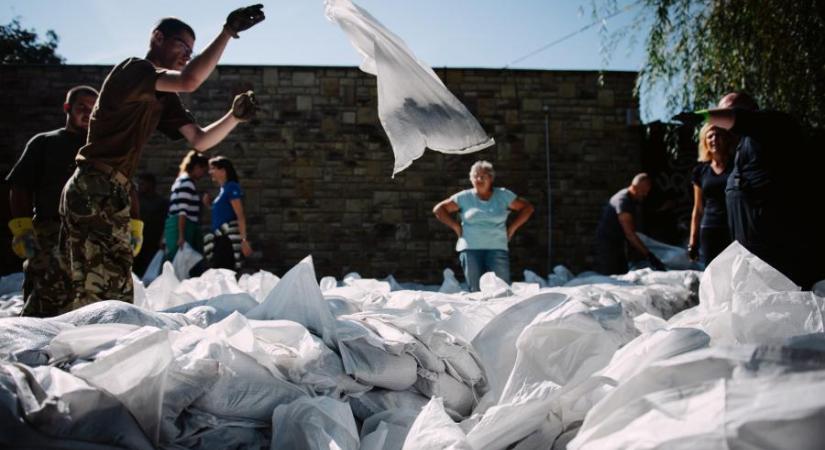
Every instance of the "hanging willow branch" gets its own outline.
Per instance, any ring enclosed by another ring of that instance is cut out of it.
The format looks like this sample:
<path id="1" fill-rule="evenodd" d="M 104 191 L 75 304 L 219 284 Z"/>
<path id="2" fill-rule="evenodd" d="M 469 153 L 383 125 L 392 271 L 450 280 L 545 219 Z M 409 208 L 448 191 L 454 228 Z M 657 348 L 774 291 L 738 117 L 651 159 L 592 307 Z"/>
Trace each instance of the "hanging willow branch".
<path id="1" fill-rule="evenodd" d="M 825 127 L 825 2 L 820 0 L 642 0 L 635 19 L 628 27 L 611 32 L 602 42 L 604 48 L 616 49 L 616 41 L 625 38 L 629 30 L 634 33 L 646 32 L 645 48 L 646 60 L 637 80 L 637 94 L 653 95 L 664 91 L 670 112 L 713 106 L 723 94 L 735 90 L 744 90 L 754 96 L 762 107 L 791 112 L 810 127 Z M 594 14 L 619 7 L 617 0 L 593 0 L 592 5 Z"/>

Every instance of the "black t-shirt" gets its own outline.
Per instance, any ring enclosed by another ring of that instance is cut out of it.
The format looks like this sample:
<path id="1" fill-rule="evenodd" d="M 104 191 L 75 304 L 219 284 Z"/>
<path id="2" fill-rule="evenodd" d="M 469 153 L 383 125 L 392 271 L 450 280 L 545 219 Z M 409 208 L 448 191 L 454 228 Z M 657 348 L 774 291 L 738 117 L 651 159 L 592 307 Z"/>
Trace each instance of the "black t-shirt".
<path id="1" fill-rule="evenodd" d="M 598 225 L 596 234 L 598 239 L 614 241 L 624 241 L 624 232 L 618 219 L 618 215 L 622 213 L 630 213 L 636 218 L 638 203 L 631 198 L 627 188 L 623 188 L 611 197 L 603 209 Z"/>
<path id="2" fill-rule="evenodd" d="M 29 191 L 33 194 L 34 214 L 38 219 L 50 219 L 58 217 L 58 207 L 62 190 L 64 186 L 76 167 L 75 158 L 79 148 L 85 144 L 86 136 L 82 134 L 75 134 L 63 128 L 38 134 L 27 143 L 26 147 L 6 179 L 12 184 Z"/>
<path id="3" fill-rule="evenodd" d="M 712 168 L 710 162 L 703 162 L 694 168 L 691 179 L 694 186 L 698 186 L 702 191 L 702 198 L 703 214 L 700 227 L 728 227 L 726 208 L 725 191 L 729 176 L 732 170 L 732 164 L 727 164 L 725 170 L 720 174 L 716 174 Z"/>
<path id="4" fill-rule="evenodd" d="M 796 189 L 798 179 L 797 174 L 806 169 L 799 165 L 804 147 L 802 130 L 790 115 L 775 111 L 751 111 L 736 109 L 735 114 L 735 123 L 731 131 L 740 137 L 733 169 L 726 190 L 738 190 L 755 193 L 762 199 L 774 198 L 779 199 L 786 193 L 793 195 L 801 194 Z"/>

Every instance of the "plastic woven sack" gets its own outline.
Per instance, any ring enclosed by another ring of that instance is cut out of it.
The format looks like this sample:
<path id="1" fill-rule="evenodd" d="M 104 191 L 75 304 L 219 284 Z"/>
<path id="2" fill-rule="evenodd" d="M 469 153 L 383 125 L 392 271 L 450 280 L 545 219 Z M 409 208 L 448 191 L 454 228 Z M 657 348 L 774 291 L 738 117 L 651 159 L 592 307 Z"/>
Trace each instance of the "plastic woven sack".
<path id="1" fill-rule="evenodd" d="M 494 140 L 488 137 L 477 121 L 461 102 L 450 93 L 432 69 L 417 59 L 403 41 L 380 23 L 365 10 L 347 0 L 325 0 L 327 18 L 340 26 L 363 59 L 360 69 L 377 77 L 378 93 L 378 115 L 391 143 L 395 156 L 394 175 L 408 167 L 414 160 L 422 156 L 426 148 L 445 153 L 465 154 L 481 150 L 494 144 Z"/>

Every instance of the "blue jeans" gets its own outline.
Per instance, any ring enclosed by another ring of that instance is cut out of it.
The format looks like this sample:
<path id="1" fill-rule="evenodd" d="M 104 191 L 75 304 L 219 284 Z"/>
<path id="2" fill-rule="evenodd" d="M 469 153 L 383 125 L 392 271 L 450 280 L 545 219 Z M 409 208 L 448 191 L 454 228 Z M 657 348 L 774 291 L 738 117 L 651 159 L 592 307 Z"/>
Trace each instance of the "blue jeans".
<path id="1" fill-rule="evenodd" d="M 511 281 L 510 277 L 509 252 L 505 250 L 462 250 L 459 255 L 460 263 L 464 272 L 465 279 L 471 292 L 479 291 L 479 279 L 484 273 L 492 271 L 500 278 L 509 284 Z"/>

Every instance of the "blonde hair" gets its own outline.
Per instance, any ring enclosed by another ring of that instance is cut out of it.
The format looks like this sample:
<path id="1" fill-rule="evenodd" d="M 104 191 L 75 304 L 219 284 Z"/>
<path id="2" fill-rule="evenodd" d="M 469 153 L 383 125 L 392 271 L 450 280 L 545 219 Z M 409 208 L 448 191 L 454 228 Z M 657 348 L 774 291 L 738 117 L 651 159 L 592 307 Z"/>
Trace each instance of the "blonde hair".
<path id="1" fill-rule="evenodd" d="M 179 174 L 188 173 L 193 169 L 198 166 L 202 167 L 207 168 L 210 160 L 197 151 L 191 148 L 184 157 L 179 166 Z"/>
<path id="2" fill-rule="evenodd" d="M 707 145 L 707 134 L 712 130 L 716 131 L 717 139 L 717 147 L 722 153 L 727 154 L 730 143 L 727 139 L 727 137 L 724 133 L 724 130 L 714 126 L 709 123 L 705 123 L 700 130 L 699 134 L 698 155 L 698 162 L 706 162 L 712 159 L 710 150 Z"/>

